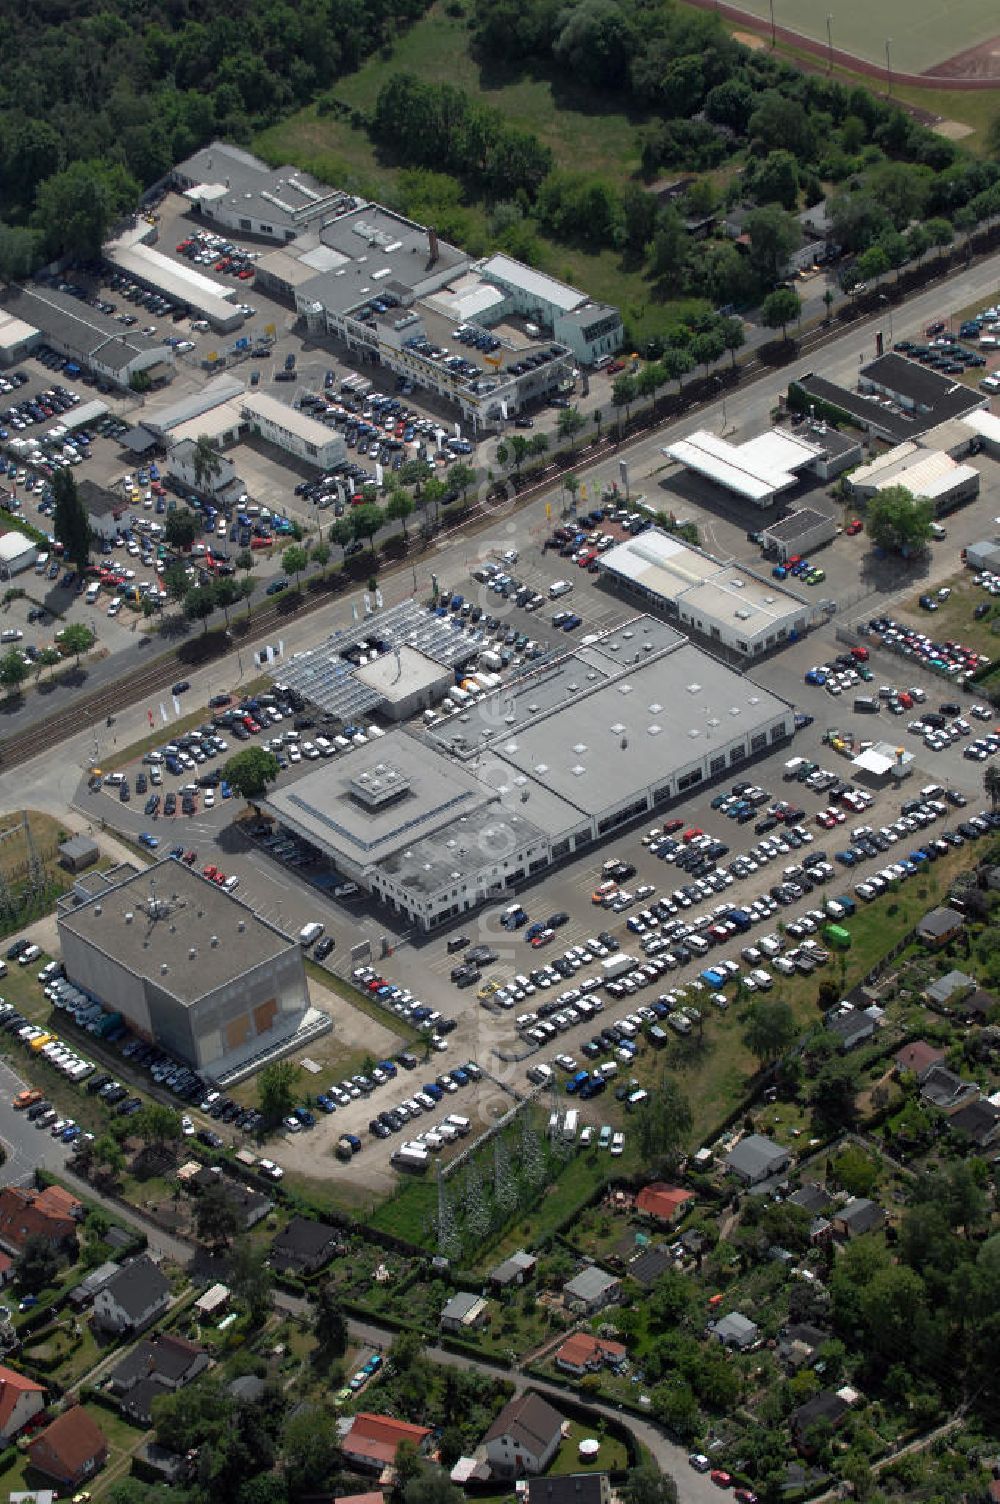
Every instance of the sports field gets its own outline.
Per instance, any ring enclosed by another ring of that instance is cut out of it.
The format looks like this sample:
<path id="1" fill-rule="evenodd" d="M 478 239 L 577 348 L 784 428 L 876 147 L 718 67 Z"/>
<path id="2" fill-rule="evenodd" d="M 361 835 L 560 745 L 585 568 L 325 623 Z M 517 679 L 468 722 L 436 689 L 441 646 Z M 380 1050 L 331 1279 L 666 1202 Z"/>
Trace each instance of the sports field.
<path id="1" fill-rule="evenodd" d="M 793 31 L 827 47 L 827 16 L 831 17 L 830 25 L 833 47 L 884 69 L 886 65 L 886 38 L 890 39 L 891 66 L 894 73 L 921 74 L 962 53 L 998 38 L 993 71 L 1000 75 L 1000 3 L 996 0 L 773 0 L 773 18 L 777 27 Z M 728 0 L 750 15 L 771 23 L 770 0 Z"/>

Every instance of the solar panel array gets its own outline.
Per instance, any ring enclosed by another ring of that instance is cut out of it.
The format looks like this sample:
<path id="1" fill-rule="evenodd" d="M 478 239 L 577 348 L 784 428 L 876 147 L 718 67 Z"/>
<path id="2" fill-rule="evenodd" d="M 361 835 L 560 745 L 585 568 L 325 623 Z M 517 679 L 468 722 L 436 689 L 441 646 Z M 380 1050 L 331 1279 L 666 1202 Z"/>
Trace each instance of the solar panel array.
<path id="1" fill-rule="evenodd" d="M 414 601 L 406 601 L 374 613 L 365 620 L 331 635 L 324 643 L 281 663 L 278 674 L 282 681 L 324 712 L 346 722 L 374 709 L 383 701 L 381 692 L 357 679 L 354 664 L 345 656 L 364 639 L 377 639 L 387 652 L 408 645 L 449 669 L 473 657 L 482 645 L 474 641 L 462 621 L 451 616 L 442 619 Z"/>

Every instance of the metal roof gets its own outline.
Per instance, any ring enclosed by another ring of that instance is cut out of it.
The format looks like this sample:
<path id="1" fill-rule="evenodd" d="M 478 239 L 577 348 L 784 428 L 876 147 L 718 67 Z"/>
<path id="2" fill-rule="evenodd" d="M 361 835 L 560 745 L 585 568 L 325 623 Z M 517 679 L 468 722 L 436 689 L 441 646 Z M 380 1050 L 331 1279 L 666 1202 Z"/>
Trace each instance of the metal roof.
<path id="1" fill-rule="evenodd" d="M 822 451 L 816 446 L 777 431 L 765 433 L 742 445 L 734 445 L 707 430 L 700 430 L 666 447 L 663 452 L 676 461 L 744 498 L 758 502 L 795 485 L 798 479 L 796 471 L 817 458 Z"/>
<path id="2" fill-rule="evenodd" d="M 543 302 L 566 312 L 571 311 L 587 301 L 585 294 L 523 264 L 504 254 L 495 254 L 482 264 L 480 269 L 483 277 L 517 289 L 538 298 Z"/>

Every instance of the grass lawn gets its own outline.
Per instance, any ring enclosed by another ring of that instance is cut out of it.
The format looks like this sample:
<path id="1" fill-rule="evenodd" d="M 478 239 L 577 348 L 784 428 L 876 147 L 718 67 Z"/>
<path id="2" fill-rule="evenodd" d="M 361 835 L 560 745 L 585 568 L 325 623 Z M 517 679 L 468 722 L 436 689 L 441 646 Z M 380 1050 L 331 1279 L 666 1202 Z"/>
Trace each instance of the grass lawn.
<path id="1" fill-rule="evenodd" d="M 1000 659 L 1000 638 L 992 628 L 1000 619 L 1000 601 L 975 585 L 971 571 L 963 571 L 955 575 L 946 577 L 942 583 L 950 587 L 953 594 L 945 601 L 940 602 L 937 612 L 928 612 L 919 607 L 919 592 L 899 606 L 899 615 L 933 637 L 935 641 L 949 640 L 960 641 L 966 646 L 995 660 Z M 984 604 L 989 607 L 989 614 L 978 621 L 974 616 L 975 608 Z M 946 682 L 942 680 L 942 698 L 946 689 Z M 975 699 L 974 686 L 971 698 Z"/>
<path id="2" fill-rule="evenodd" d="M 24 1361 L 30 1365 L 39 1362 L 47 1365 L 45 1372 L 52 1375 L 64 1389 L 79 1381 L 103 1356 L 104 1350 L 96 1342 L 88 1322 L 84 1320 L 75 1323 L 72 1317 L 61 1317 L 56 1328 L 46 1333 L 37 1341 L 28 1340 L 22 1350 Z M 75 1327 L 79 1328 L 79 1335 L 75 1335 Z"/>
<path id="3" fill-rule="evenodd" d="M 598 1431 L 586 1427 L 575 1421 L 568 1421 L 567 1432 L 547 1472 L 549 1476 L 563 1475 L 589 1471 L 600 1472 L 626 1469 L 627 1464 L 627 1452 L 623 1443 L 609 1436 L 602 1437 Z M 600 1451 L 596 1457 L 588 1461 L 579 1456 L 579 1443 L 586 1439 L 594 1439 L 600 1441 Z"/>
<path id="4" fill-rule="evenodd" d="M 368 998 L 349 983 L 307 957 L 305 963 L 307 975 L 318 984 L 341 997 L 360 1013 L 364 1014 L 394 1033 L 404 1045 L 427 1045 L 427 1036 L 396 1015 L 388 1012 Z M 421 1048 L 417 1053 L 423 1056 L 424 1052 Z"/>

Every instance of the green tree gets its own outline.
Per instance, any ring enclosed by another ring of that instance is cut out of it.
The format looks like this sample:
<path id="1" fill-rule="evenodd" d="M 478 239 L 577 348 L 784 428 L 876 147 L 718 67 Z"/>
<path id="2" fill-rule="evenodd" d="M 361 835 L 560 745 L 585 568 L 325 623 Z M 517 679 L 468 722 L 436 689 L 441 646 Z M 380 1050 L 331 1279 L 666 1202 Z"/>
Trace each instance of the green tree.
<path id="1" fill-rule="evenodd" d="M 661 368 L 667 380 L 677 381 L 679 396 L 682 389 L 683 378 L 694 369 L 694 361 L 691 355 L 686 349 L 672 347 L 665 350 L 660 362 Z"/>
<path id="2" fill-rule="evenodd" d="M 255 566 L 255 555 L 251 548 L 243 548 L 236 554 L 234 562 L 236 568 L 245 572 L 248 576 Z"/>
<path id="3" fill-rule="evenodd" d="M 743 1036 L 744 1042 L 762 1067 L 772 1063 L 785 1053 L 794 1041 L 797 1033 L 794 1015 L 789 1005 L 779 998 L 755 997 L 746 1011 L 746 1026 Z"/>
<path id="4" fill-rule="evenodd" d="M 132 1120 L 132 1129 L 147 1147 L 163 1150 L 167 1145 L 176 1143 L 181 1137 L 180 1117 L 174 1109 L 154 1101 L 149 1101 Z"/>
<path id="5" fill-rule="evenodd" d="M 721 327 L 724 348 L 730 352 L 733 368 L 736 364 L 736 353 L 745 343 L 745 330 L 743 320 L 736 316 L 727 316 L 722 320 Z"/>
<path id="6" fill-rule="evenodd" d="M 896 485 L 883 488 L 867 504 L 866 529 L 876 546 L 892 553 L 900 553 L 907 557 L 922 553 L 928 545 L 934 512 L 933 502 L 926 498 L 916 498 L 905 486 Z"/>
<path id="7" fill-rule="evenodd" d="M 258 1087 L 261 1110 L 265 1118 L 274 1124 L 290 1113 L 295 1103 L 295 1095 L 299 1072 L 298 1067 L 288 1060 L 277 1060 L 264 1067 L 258 1075 Z"/>
<path id="8" fill-rule="evenodd" d="M 801 235 L 800 227 L 795 217 L 776 205 L 768 205 L 752 210 L 745 221 L 745 229 L 750 241 L 749 259 L 754 271 L 765 285 L 772 286 L 783 274 L 792 253 L 800 243 Z"/>
<path id="9" fill-rule="evenodd" d="M 635 377 L 627 373 L 623 373 L 614 379 L 611 392 L 611 398 L 612 404 L 616 409 L 625 408 L 625 422 L 629 422 L 631 404 L 635 401 L 637 394 L 637 386 Z"/>
<path id="10" fill-rule="evenodd" d="M 29 673 L 28 666 L 20 653 L 15 648 L 0 656 L 0 685 L 11 695 L 18 691 Z"/>
<path id="11" fill-rule="evenodd" d="M 242 1219 L 234 1200 L 227 1191 L 225 1185 L 220 1182 L 210 1184 L 198 1193 L 194 1206 L 194 1219 L 196 1232 L 199 1240 L 214 1249 L 228 1246 L 242 1229 Z"/>
<path id="12" fill-rule="evenodd" d="M 92 1143 L 93 1178 L 97 1181 L 103 1181 L 113 1184 L 124 1169 L 125 1156 L 121 1146 L 110 1134 L 103 1134 Z"/>
<path id="13" fill-rule="evenodd" d="M 557 428 L 560 439 L 569 441 L 571 452 L 575 447 L 575 438 L 585 426 L 585 419 L 576 406 L 573 406 L 560 410 L 557 422 Z"/>
<path id="14" fill-rule="evenodd" d="M 194 472 L 196 488 L 203 493 L 206 489 L 206 483 L 217 477 L 222 469 L 222 460 L 214 448 L 210 435 L 202 434 L 197 437 L 191 457 L 191 461 Z"/>
<path id="15" fill-rule="evenodd" d="M 989 765 L 984 772 L 984 790 L 991 802 L 991 809 L 995 812 L 1000 802 L 1000 767 Z"/>
<path id="16" fill-rule="evenodd" d="M 223 777 L 246 800 L 258 799 L 265 793 L 268 785 L 276 780 L 280 770 L 277 758 L 263 747 L 251 746 L 235 754 L 227 760 L 223 767 Z"/>
<path id="17" fill-rule="evenodd" d="M 308 564 L 308 550 L 300 544 L 291 544 L 282 552 L 282 566 L 285 572 L 294 575 L 296 579 L 296 590 L 300 589 L 300 575 L 306 568 Z"/>
<path id="18" fill-rule="evenodd" d="M 529 452 L 530 442 L 523 434 L 513 433 L 510 439 L 510 448 L 515 472 L 519 474 L 524 461 Z"/>
<path id="19" fill-rule="evenodd" d="M 167 566 L 161 579 L 168 596 L 173 602 L 182 603 L 192 585 L 188 572 L 188 566 L 177 560 Z"/>
<path id="20" fill-rule="evenodd" d="M 202 622 L 205 634 L 207 635 L 208 621 L 216 607 L 216 599 L 215 582 L 213 581 L 191 587 L 186 591 L 182 604 L 184 615 L 189 620 Z"/>
<path id="21" fill-rule="evenodd" d="M 314 1331 L 319 1349 L 325 1362 L 343 1357 L 347 1350 L 348 1336 L 347 1322 L 337 1297 L 335 1288 L 329 1281 L 321 1286 L 317 1295 L 314 1322 Z"/>
<path id="22" fill-rule="evenodd" d="M 462 461 L 458 461 L 447 470 L 447 478 L 449 485 L 460 492 L 464 504 L 468 490 L 474 483 L 476 479 L 476 472 L 471 466 Z"/>
<path id="23" fill-rule="evenodd" d="M 41 649 L 36 660 L 36 664 L 39 671 L 44 668 L 53 669 L 62 662 L 62 657 L 57 648 L 49 644 Z"/>
<path id="24" fill-rule="evenodd" d="M 78 495 L 75 480 L 70 468 L 62 468 L 56 472 L 52 482 L 54 503 L 53 520 L 53 530 L 56 540 L 62 544 L 65 557 L 81 574 L 85 572 L 89 562 L 92 536 L 87 512 Z"/>
<path id="25" fill-rule="evenodd" d="M 78 665 L 83 654 L 92 648 L 96 640 L 96 634 L 93 628 L 83 622 L 72 622 L 62 629 L 58 640 L 64 652 L 75 656 Z"/>
<path id="26" fill-rule="evenodd" d="M 414 500 L 401 489 L 397 489 L 390 495 L 384 510 L 385 518 L 389 521 L 400 521 L 404 538 L 407 536 L 406 522 L 414 510 Z"/>
<path id="27" fill-rule="evenodd" d="M 802 305 L 797 293 L 792 288 L 777 288 L 764 299 L 761 309 L 761 318 L 765 326 L 772 329 L 780 327 L 783 340 L 787 339 L 787 324 L 801 315 Z"/>
<path id="28" fill-rule="evenodd" d="M 675 1165 L 680 1156 L 693 1122 L 690 1105 L 679 1084 L 673 1076 L 663 1073 L 656 1088 L 639 1108 L 637 1125 L 639 1140 L 644 1159 L 668 1169 Z"/>
<path id="29" fill-rule="evenodd" d="M 267 1249 L 240 1238 L 230 1254 L 227 1279 L 234 1296 L 247 1310 L 251 1329 L 260 1330 L 271 1312 L 274 1276 L 267 1260 Z"/>
<path id="30" fill-rule="evenodd" d="M 103 243 L 119 216 L 132 210 L 139 195 L 139 185 L 122 166 L 109 160 L 76 160 L 63 170 L 48 177 L 39 185 L 35 200 L 34 223 L 41 233 L 45 254 L 56 256 L 68 252 L 86 258 L 99 257 Z"/>
<path id="31" fill-rule="evenodd" d="M 817 1127 L 824 1130 L 835 1131 L 853 1126 L 856 1116 L 856 1083 L 852 1068 L 846 1061 L 833 1060 L 826 1063 L 818 1072 L 811 1086 L 809 1097 Z"/>
<path id="32" fill-rule="evenodd" d="M 354 537 L 352 522 L 349 517 L 339 518 L 331 527 L 329 534 L 331 540 L 343 549 L 353 541 Z"/>
<path id="33" fill-rule="evenodd" d="M 317 1491 L 329 1480 L 337 1465 L 339 1455 L 338 1438 L 334 1420 L 326 1410 L 317 1405 L 306 1404 L 296 1408 L 285 1422 L 281 1442 L 281 1451 L 289 1487 L 293 1495 Z"/>
<path id="34" fill-rule="evenodd" d="M 327 571 L 331 556 L 331 550 L 329 544 L 321 540 L 310 548 L 310 560 L 320 566 L 325 579 Z"/>
<path id="35" fill-rule="evenodd" d="M 441 1468 L 425 1463 L 421 1463 L 414 1475 L 408 1480 L 402 1493 L 403 1504 L 464 1504 L 465 1494 L 451 1482 L 447 1473 Z"/>
<path id="36" fill-rule="evenodd" d="M 60 1266 L 59 1258 L 48 1239 L 40 1235 L 33 1235 L 26 1240 L 15 1265 L 15 1278 L 19 1289 L 26 1294 L 37 1295 L 44 1289 L 55 1282 Z"/>
<path id="37" fill-rule="evenodd" d="M 707 368 L 720 358 L 725 348 L 724 338 L 721 330 L 716 328 L 695 335 L 691 342 L 690 350 L 691 356 L 697 366 L 703 366 Z"/>
<path id="38" fill-rule="evenodd" d="M 210 1375 L 202 1375 L 183 1388 L 156 1397 L 152 1403 L 153 1424 L 159 1444 L 182 1454 L 205 1443 L 218 1441 L 231 1427 L 235 1405 L 220 1381 Z"/>
<path id="39" fill-rule="evenodd" d="M 360 541 L 368 540 L 373 557 L 375 553 L 375 537 L 383 525 L 383 513 L 377 505 L 363 504 L 353 509 L 351 516 L 351 525 L 354 538 Z M 428 487 L 433 483 L 428 482 Z"/>
<path id="40" fill-rule="evenodd" d="M 244 586 L 246 582 L 237 581 L 234 576 L 219 576 L 214 582 L 215 605 L 223 610 L 227 631 L 229 627 L 229 613 L 231 608 L 244 598 Z"/>
<path id="41" fill-rule="evenodd" d="M 799 187 L 799 170 L 797 161 L 790 151 L 781 149 L 771 152 L 754 166 L 750 175 L 750 188 L 756 202 L 763 205 L 777 204 L 786 210 L 794 210 L 797 206 Z"/>
<path id="42" fill-rule="evenodd" d="M 191 510 L 176 508 L 167 515 L 164 527 L 164 540 L 169 547 L 188 553 L 198 537 L 198 525 L 195 517 Z"/>

